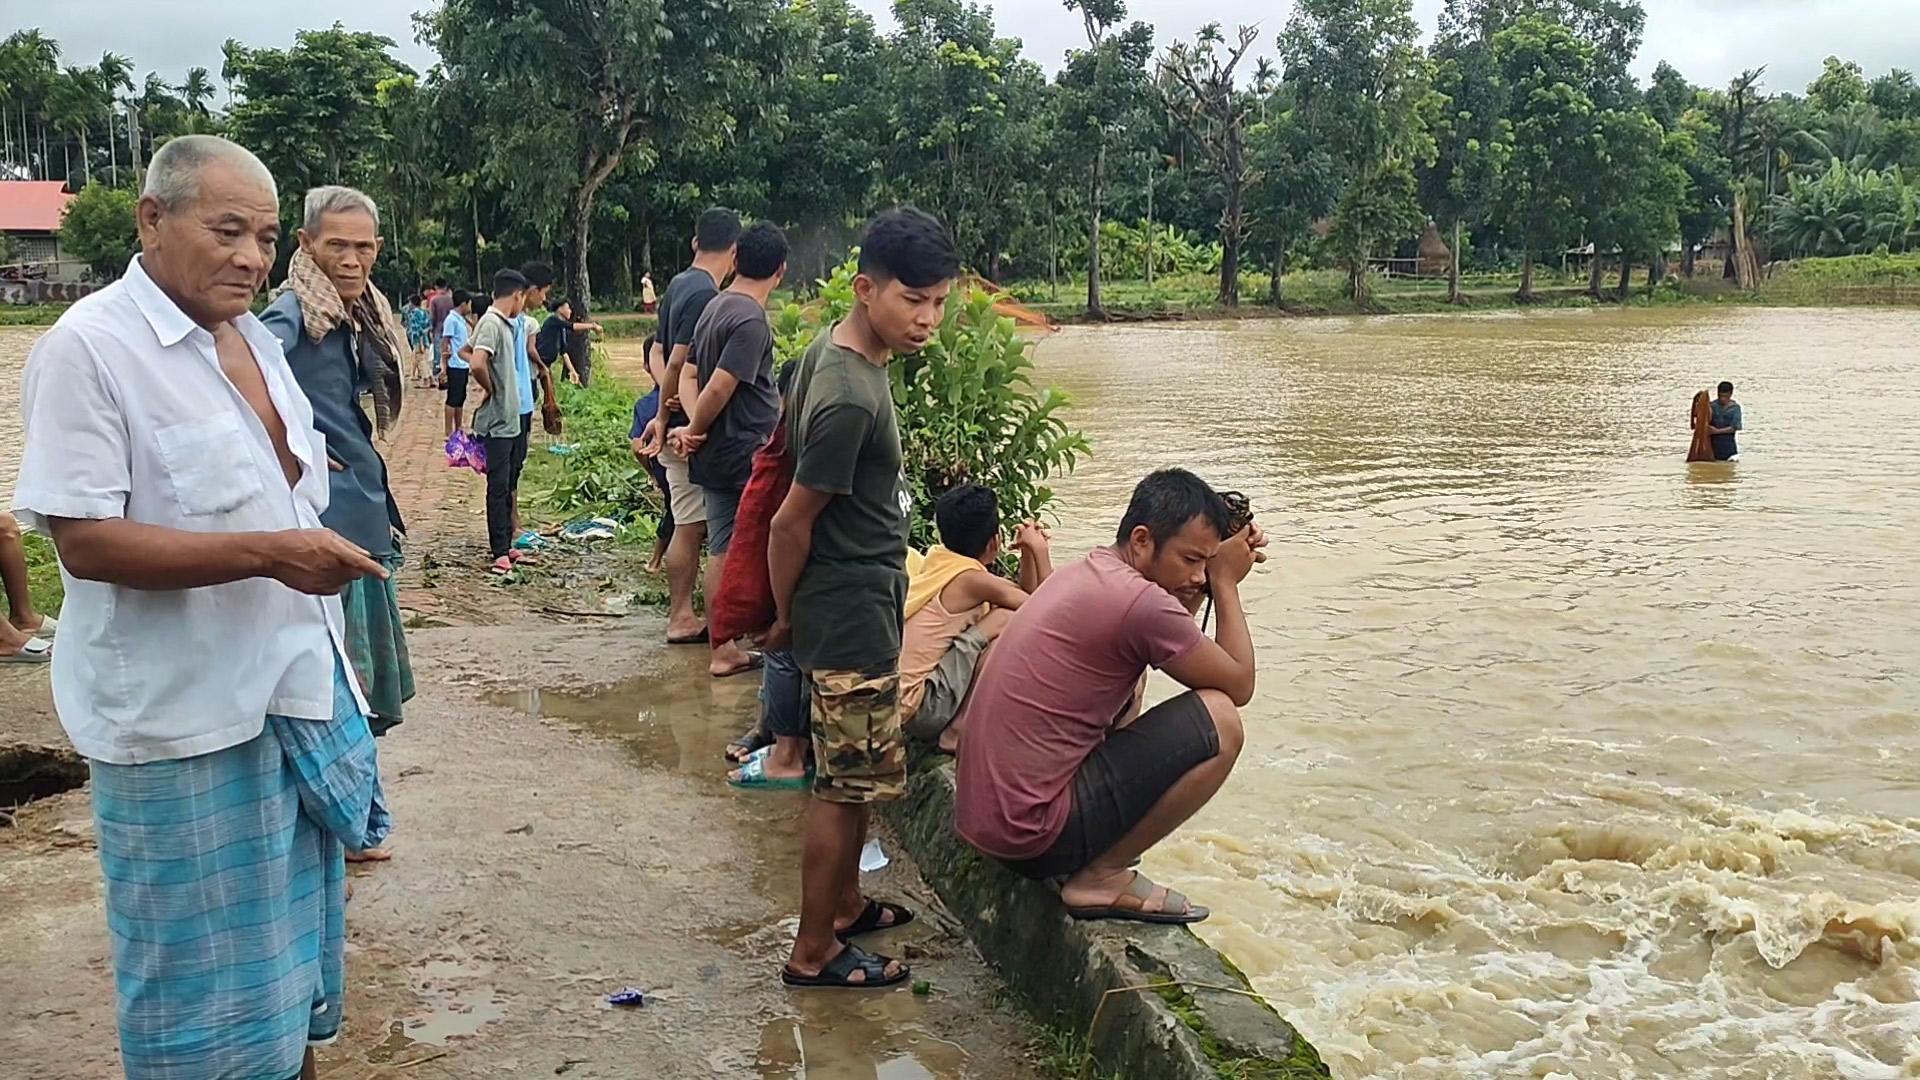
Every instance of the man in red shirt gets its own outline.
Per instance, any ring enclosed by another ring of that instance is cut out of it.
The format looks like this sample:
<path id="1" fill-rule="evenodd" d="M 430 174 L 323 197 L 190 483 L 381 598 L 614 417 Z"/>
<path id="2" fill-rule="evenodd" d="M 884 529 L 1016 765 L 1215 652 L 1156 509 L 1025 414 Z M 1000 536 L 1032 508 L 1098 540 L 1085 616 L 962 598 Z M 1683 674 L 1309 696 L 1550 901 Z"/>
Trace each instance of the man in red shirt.
<path id="1" fill-rule="evenodd" d="M 1192 924 L 1210 913 L 1132 869 L 1141 855 L 1194 815 L 1225 783 L 1244 741 L 1239 711 L 1254 695 L 1255 659 L 1238 588 L 1256 562 L 1264 561 L 1265 538 L 1252 524 L 1238 529 L 1225 499 L 1184 469 L 1152 473 L 1136 489 L 1115 543 L 1056 573 L 1031 596 L 1003 634 L 965 709 L 957 770 L 956 831 L 977 848 L 1032 879 L 1062 878 L 1061 898 L 1073 917 Z M 1157 667 L 1190 689 L 1141 713 L 1146 673 Z M 1215 639 L 1206 638 L 1193 617 L 1210 595 L 1219 621 Z"/>

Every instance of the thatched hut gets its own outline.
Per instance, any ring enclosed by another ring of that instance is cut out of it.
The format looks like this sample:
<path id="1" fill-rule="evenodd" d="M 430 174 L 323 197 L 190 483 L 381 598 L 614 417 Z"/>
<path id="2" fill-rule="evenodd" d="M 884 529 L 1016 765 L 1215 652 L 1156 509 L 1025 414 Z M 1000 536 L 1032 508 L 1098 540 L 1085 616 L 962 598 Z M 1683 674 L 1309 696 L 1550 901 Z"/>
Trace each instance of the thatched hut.
<path id="1" fill-rule="evenodd" d="M 1452 251 L 1441 235 L 1435 222 L 1429 219 L 1418 244 L 1419 274 L 1439 276 L 1448 274 L 1452 264 Z"/>

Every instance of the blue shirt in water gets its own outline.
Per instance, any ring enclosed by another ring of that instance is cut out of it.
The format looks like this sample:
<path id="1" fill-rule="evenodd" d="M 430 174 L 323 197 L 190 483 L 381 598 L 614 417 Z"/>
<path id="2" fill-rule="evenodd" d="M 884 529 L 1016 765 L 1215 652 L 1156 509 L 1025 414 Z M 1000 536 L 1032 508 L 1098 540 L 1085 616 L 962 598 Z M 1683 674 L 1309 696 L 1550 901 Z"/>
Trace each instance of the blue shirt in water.
<path id="1" fill-rule="evenodd" d="M 1716 399 L 1712 402 L 1710 426 L 1717 429 L 1730 429 L 1729 433 L 1711 435 L 1716 458 L 1720 460 L 1728 460 L 1738 455 L 1739 451 L 1735 434 L 1742 429 L 1742 411 L 1738 402 L 1722 402 Z"/>

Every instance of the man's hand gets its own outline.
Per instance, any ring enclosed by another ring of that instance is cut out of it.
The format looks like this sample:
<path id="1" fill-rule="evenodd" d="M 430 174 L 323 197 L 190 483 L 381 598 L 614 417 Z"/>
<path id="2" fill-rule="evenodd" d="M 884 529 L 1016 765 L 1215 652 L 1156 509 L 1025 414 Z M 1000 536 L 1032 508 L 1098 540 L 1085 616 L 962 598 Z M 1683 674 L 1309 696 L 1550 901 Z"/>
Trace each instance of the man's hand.
<path id="1" fill-rule="evenodd" d="M 1050 552 L 1050 532 L 1042 525 L 1033 521 L 1025 521 L 1015 529 L 1014 542 L 1016 550 L 1023 554 L 1038 554 Z"/>
<path id="2" fill-rule="evenodd" d="M 272 577 L 284 584 L 306 594 L 319 596 L 334 595 L 356 580 L 370 576 L 385 580 L 389 573 L 363 549 L 349 542 L 333 531 L 324 529 L 292 530 L 272 534 Z"/>
<path id="3" fill-rule="evenodd" d="M 649 422 L 638 444 L 638 452 L 642 455 L 649 458 L 657 457 L 661 451 L 664 433 L 664 422 L 661 417 L 657 417 Z"/>
<path id="4" fill-rule="evenodd" d="M 683 411 L 681 407 L 681 399 L 678 393 L 667 394 L 663 389 L 663 397 L 661 405 L 661 412 L 663 416 L 671 413 Z"/>
<path id="5" fill-rule="evenodd" d="M 684 458 L 691 458 L 707 441 L 709 436 L 705 434 L 695 434 L 688 428 L 682 427 L 671 432 L 668 438 L 674 453 Z"/>
<path id="6" fill-rule="evenodd" d="M 1247 577 L 1257 560 L 1252 542 L 1257 532 L 1250 524 L 1247 529 L 1224 542 L 1209 562 L 1208 571 L 1209 580 L 1213 582 L 1226 582 L 1237 586 Z M 1264 547 L 1264 536 L 1260 536 L 1261 542 Z"/>
<path id="7" fill-rule="evenodd" d="M 1263 564 L 1268 561 L 1269 556 L 1267 550 L 1269 539 L 1257 523 L 1250 523 L 1247 534 L 1248 545 L 1253 553 L 1255 564 Z"/>
<path id="8" fill-rule="evenodd" d="M 327 461 L 329 469 L 334 472 L 342 472 L 346 471 L 347 466 L 328 454 Z"/>
<path id="9" fill-rule="evenodd" d="M 777 617 L 775 622 L 761 639 L 762 649 L 769 651 L 781 651 L 790 650 L 792 643 L 792 628 L 789 620 Z"/>

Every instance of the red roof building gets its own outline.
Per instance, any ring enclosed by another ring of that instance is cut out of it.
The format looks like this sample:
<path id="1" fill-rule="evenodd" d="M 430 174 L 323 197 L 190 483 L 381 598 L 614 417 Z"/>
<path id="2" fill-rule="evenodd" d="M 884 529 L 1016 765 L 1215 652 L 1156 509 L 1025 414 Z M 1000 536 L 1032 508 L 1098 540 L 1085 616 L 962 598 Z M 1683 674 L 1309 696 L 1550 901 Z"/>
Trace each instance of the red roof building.
<path id="1" fill-rule="evenodd" d="M 15 261 L 27 264 L 57 264 L 60 259 L 57 236 L 66 207 L 76 196 L 67 192 L 63 181 L 0 181 L 0 233 L 10 237 L 17 252 Z"/>

